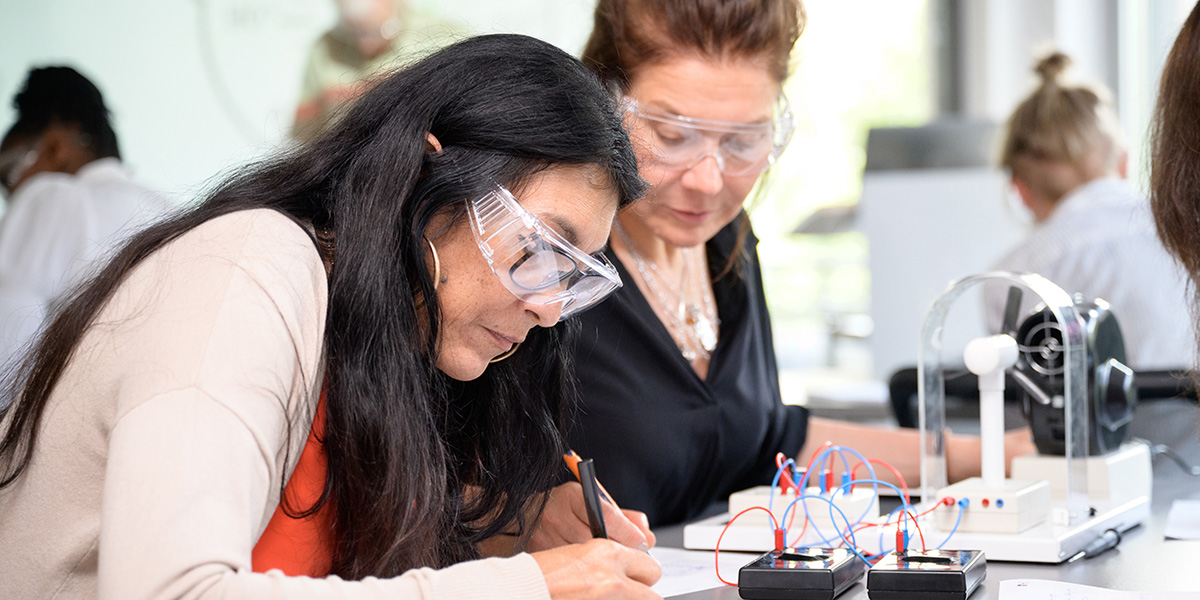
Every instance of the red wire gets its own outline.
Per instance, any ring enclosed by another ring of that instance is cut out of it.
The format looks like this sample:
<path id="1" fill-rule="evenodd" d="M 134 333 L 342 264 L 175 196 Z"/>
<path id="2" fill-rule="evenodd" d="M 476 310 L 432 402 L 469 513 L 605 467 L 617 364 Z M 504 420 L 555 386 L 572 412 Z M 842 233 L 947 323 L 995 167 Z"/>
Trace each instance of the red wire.
<path id="1" fill-rule="evenodd" d="M 926 546 L 924 537 L 918 521 L 916 516 L 910 511 L 905 511 L 905 513 L 911 517 L 912 521 L 916 528 L 921 539 L 922 551 L 926 551 Z M 942 502 L 940 502 L 934 507 L 940 506 Z"/>
<path id="2" fill-rule="evenodd" d="M 784 470 L 780 477 L 781 487 L 784 482 L 799 494 L 798 487 L 786 470 Z M 778 452 L 776 456 L 776 461 L 777 469 L 783 470 L 783 464 L 787 458 L 782 452 Z"/>
<path id="3" fill-rule="evenodd" d="M 893 525 L 899 525 L 900 521 L 907 516 L 913 519 L 918 531 L 922 544 L 922 550 L 925 550 L 925 541 L 917 519 L 926 515 L 944 505 L 948 506 L 953 504 L 953 499 L 949 497 L 944 497 L 936 504 L 923 512 L 915 515 L 910 511 L 906 511 L 897 516 L 897 521 L 886 521 L 882 523 L 864 523 L 852 529 L 850 533 L 855 534 L 865 529 L 875 527 L 885 527 Z M 848 535 L 839 540 L 839 545 L 843 545 L 850 536 Z"/>
<path id="4" fill-rule="evenodd" d="M 822 445 L 815 450 L 806 466 L 806 473 L 810 473 L 813 465 L 819 454 L 820 454 L 828 448 L 833 446 L 832 441 L 827 441 Z"/>
<path id="5" fill-rule="evenodd" d="M 911 503 L 909 491 L 904 478 L 894 467 L 883 461 L 875 459 L 869 459 L 867 461 L 884 467 L 896 476 L 904 493 L 906 503 Z M 805 473 L 811 473 L 816 459 L 820 454 L 833 445 L 832 441 L 827 441 L 813 452 L 805 468 Z M 801 533 L 795 539 L 793 546 L 799 543 L 807 529 L 810 520 L 806 517 Z M 788 529 L 790 530 L 795 517 L 799 510 L 794 510 L 789 520 Z M 851 471 L 851 480 L 855 477 L 856 469 L 863 463 L 859 462 Z M 797 487 L 796 492 L 798 496 L 804 494 Z M 781 464 L 779 460 L 781 453 L 777 455 L 777 464 Z M 878 526 L 873 523 L 866 526 Z M 851 532 L 856 533 L 859 529 L 855 529 Z M 807 501 L 801 500 L 802 505 Z M 832 465 L 833 456 L 830 460 Z"/>
<path id="6" fill-rule="evenodd" d="M 867 462 L 881 466 L 889 470 L 897 479 L 903 492 L 905 503 L 911 504 L 909 489 L 904 478 L 899 471 L 889 464 L 883 461 L 875 459 L 867 459 Z M 864 464 L 860 461 L 851 469 L 851 479 L 855 479 L 857 469 Z M 854 491 L 852 486 L 851 491 Z"/>
<path id="7" fill-rule="evenodd" d="M 863 523 L 853 530 L 855 534 L 863 529 L 874 527 L 884 527 L 898 524 L 905 514 L 899 514 L 896 521 L 886 521 L 882 523 Z M 932 507 L 922 512 L 915 515 L 915 518 L 919 518 L 924 516 L 944 505 L 948 497 L 944 498 Z M 908 516 L 912 516 L 912 511 L 906 511 Z"/>
<path id="8" fill-rule="evenodd" d="M 805 468 L 805 473 L 810 473 L 817 457 L 826 449 L 833 446 L 832 441 L 827 441 L 816 449 L 811 456 Z M 806 515 L 801 532 L 794 543 L 798 543 L 806 531 L 809 524 L 809 520 Z M 799 510 L 793 509 L 792 513 L 789 518 L 789 522 L 787 526 L 788 531 L 792 528 L 794 521 Z M 804 495 L 804 491 L 799 489 L 797 484 L 793 481 L 793 488 L 798 496 Z M 781 469 L 782 462 L 781 458 L 783 454 L 778 452 L 777 457 L 777 464 Z M 806 500 L 800 500 L 801 504 L 805 504 Z"/>
<path id="9" fill-rule="evenodd" d="M 778 529 L 778 525 L 772 512 L 764 507 L 759 506 L 755 506 L 743 510 L 731 518 L 719 536 L 714 549 L 714 570 L 719 580 L 724 584 L 736 587 L 737 583 L 732 583 L 725 580 L 721 577 L 719 570 L 719 550 L 721 541 L 724 535 L 735 520 L 744 514 L 752 510 L 763 510 L 769 514 L 774 531 Z"/>

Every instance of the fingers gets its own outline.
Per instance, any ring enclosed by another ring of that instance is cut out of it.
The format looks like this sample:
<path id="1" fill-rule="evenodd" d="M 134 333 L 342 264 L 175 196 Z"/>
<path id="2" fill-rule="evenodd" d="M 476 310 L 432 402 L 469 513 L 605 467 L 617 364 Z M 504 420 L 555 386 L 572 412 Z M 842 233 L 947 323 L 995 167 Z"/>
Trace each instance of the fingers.
<path id="1" fill-rule="evenodd" d="M 609 539 L 630 548 L 636 548 L 643 547 L 648 549 L 650 544 L 648 539 L 641 529 L 620 510 L 608 502 L 601 502 L 607 535 Z M 584 525 L 588 524 L 584 515 Z"/>
<path id="2" fill-rule="evenodd" d="M 622 509 L 621 512 L 631 523 L 639 529 L 645 539 L 647 548 L 653 548 L 656 544 L 656 537 L 650 528 L 648 518 L 644 512 L 626 509 Z"/>
<path id="3" fill-rule="evenodd" d="M 530 543 L 530 550 L 546 549 L 568 544 L 580 544 L 592 539 L 591 532 L 580 484 L 576 482 L 567 482 L 554 488 Z M 656 539 L 649 526 L 648 519 L 643 512 L 630 510 L 618 510 L 612 503 L 600 502 L 608 538 L 630 548 L 645 550 L 655 545 Z"/>
<path id="4" fill-rule="evenodd" d="M 552 490 L 540 519 L 536 524 L 528 546 L 529 551 L 544 550 L 570 544 L 582 543 L 592 539 L 582 498 L 582 488 L 578 482 L 567 482 Z"/>
<path id="5" fill-rule="evenodd" d="M 621 555 L 624 562 L 626 575 L 631 579 L 648 586 L 655 584 L 662 577 L 662 569 L 658 561 L 647 553 L 638 551 L 630 551 L 626 549 L 622 549 Z"/>
<path id="6" fill-rule="evenodd" d="M 649 587 L 661 577 L 661 566 L 647 554 L 624 547 L 609 540 L 597 539 L 583 544 L 567 546 L 533 554 L 544 575 L 551 597 L 556 600 L 621 599 L 653 600 L 661 597 Z"/>

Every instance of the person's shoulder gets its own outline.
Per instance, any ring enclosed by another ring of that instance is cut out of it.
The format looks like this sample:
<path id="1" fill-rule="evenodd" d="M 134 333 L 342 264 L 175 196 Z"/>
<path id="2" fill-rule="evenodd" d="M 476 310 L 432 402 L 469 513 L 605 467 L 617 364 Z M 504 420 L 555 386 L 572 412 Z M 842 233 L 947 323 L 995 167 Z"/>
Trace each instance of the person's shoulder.
<path id="1" fill-rule="evenodd" d="M 272 269 L 288 269 L 303 265 L 314 272 L 323 268 L 313 237 L 301 223 L 274 209 L 257 208 L 232 212 L 215 217 L 197 226 L 177 239 L 178 250 L 186 254 L 197 253 L 233 262 L 244 268 Z"/>
<path id="2" fill-rule="evenodd" d="M 258 231 L 262 232 L 275 231 L 281 233 L 294 231 L 302 236 L 306 236 L 303 227 L 296 221 L 282 212 L 268 208 L 252 208 L 233 211 L 216 216 L 197 226 L 195 231 L 209 231 L 217 233 L 230 232 L 229 233 Z"/>
<path id="3" fill-rule="evenodd" d="M 19 231 L 21 236 L 37 231 L 65 231 L 76 225 L 85 222 L 88 214 L 88 194 L 71 175 L 59 173 L 42 173 L 32 177 L 22 184 L 11 197 L 3 217 L 4 232 Z"/>
<path id="4" fill-rule="evenodd" d="M 44 202 L 58 203 L 76 201 L 84 194 L 84 188 L 74 175 L 55 172 L 46 172 L 34 175 L 24 182 L 15 192 L 10 201 L 10 206 L 31 205 Z"/>

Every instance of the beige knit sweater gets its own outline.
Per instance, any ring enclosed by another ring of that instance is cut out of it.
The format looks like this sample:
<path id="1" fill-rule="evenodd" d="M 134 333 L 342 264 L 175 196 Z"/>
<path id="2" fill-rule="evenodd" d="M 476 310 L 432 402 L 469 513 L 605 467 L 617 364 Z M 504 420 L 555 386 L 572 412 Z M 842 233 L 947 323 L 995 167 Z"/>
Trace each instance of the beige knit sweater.
<path id="1" fill-rule="evenodd" d="M 191 231 L 152 255 L 132 272 L 84 338 L 47 405 L 34 458 L 24 476 L 0 492 L 0 598 L 120 599 L 163 598 L 261 599 L 548 598 L 545 581 L 530 555 L 470 562 L 439 570 L 419 569 L 393 579 L 340 580 L 284 577 L 280 572 L 251 573 L 251 551 L 277 505 L 281 485 L 294 466 L 307 435 L 321 383 L 322 339 L 328 286 L 321 261 L 308 235 L 290 219 L 268 209 L 225 215 Z"/>

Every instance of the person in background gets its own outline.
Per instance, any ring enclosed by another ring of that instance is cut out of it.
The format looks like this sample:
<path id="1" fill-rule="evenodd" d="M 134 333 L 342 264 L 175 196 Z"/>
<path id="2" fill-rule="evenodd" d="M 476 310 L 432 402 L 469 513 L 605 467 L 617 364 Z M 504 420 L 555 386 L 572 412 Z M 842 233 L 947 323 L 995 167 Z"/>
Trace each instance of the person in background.
<path id="1" fill-rule="evenodd" d="M 6 365 L 19 356 L 41 326 L 52 304 L 87 275 L 129 236 L 172 208 L 166 199 L 134 180 L 121 160 L 117 137 L 100 91 L 91 81 L 70 67 L 54 66 L 32 69 L 12 102 L 18 117 L 0 142 L 0 182 L 8 199 L 7 210 L 0 222 L 0 359 Z"/>
<path id="2" fill-rule="evenodd" d="M 1197 118 L 1197 103 L 1200 98 L 1200 73 L 1195 69 L 1200 56 L 1200 2 L 1189 14 L 1165 61 L 1150 136 L 1150 203 L 1158 234 L 1166 248 L 1179 262 L 1190 280 L 1190 287 L 1178 297 L 1192 307 L 1194 322 L 1184 330 L 1200 333 L 1200 198 L 1200 122 Z M 1192 337 L 1192 348 L 1196 348 L 1196 338 Z"/>
<path id="3" fill-rule="evenodd" d="M 563 431 L 573 404 L 565 318 L 591 306 L 620 284 L 613 268 L 598 257 L 618 208 L 632 202 L 645 188 L 615 102 L 578 60 L 551 45 L 525 36 L 495 35 L 463 40 L 387 77 L 353 104 L 346 117 L 315 139 L 236 171 L 196 206 L 136 235 L 97 276 L 62 308 L 3 395 L 16 398 L 0 417 L 0 598 L 391 599 L 401 598 L 650 599 L 661 569 L 651 556 L 607 539 L 480 561 L 480 543 L 505 530 L 525 540 L 562 463 Z"/>
<path id="4" fill-rule="evenodd" d="M 1018 106 L 1008 121 L 1000 163 L 1010 173 L 1013 185 L 1036 222 L 1034 230 L 993 266 L 996 270 L 1039 273 L 1072 294 L 1081 294 L 1085 299 L 1102 298 L 1110 304 L 1122 331 L 1128 365 L 1139 370 L 1171 370 L 1192 365 L 1196 354 L 1185 297 L 1185 275 L 1157 238 L 1149 202 L 1126 181 L 1127 154 L 1122 144 L 1118 122 L 1105 90 L 1063 82 L 1063 72 L 1071 63 L 1069 56 L 1056 52 L 1040 60 L 1034 68 L 1041 81 L 1037 89 Z M 985 285 L 986 316 L 992 331 L 998 331 L 1004 315 L 1007 287 Z M 1029 298 L 1024 308 L 1031 309 L 1034 301 Z"/>
<path id="5" fill-rule="evenodd" d="M 310 139 L 334 118 L 340 106 L 364 92 L 376 77 L 408 61 L 417 59 L 465 34 L 448 22 L 438 20 L 411 8 L 406 0 L 335 0 L 338 16 L 338 23 L 316 41 L 309 53 L 304 71 L 301 94 L 294 118 L 293 136 L 299 140 Z"/>
<path id="6" fill-rule="evenodd" d="M 597 475 L 620 505 L 645 512 L 653 526 L 692 520 L 735 491 L 772 481 L 778 451 L 807 464 L 812 451 L 830 440 L 892 463 L 912 482 L 917 481 L 919 439 L 916 433 L 810 417 L 803 407 L 783 405 L 755 237 L 743 205 L 789 141 L 793 123 L 782 86 L 789 73 L 791 51 L 805 25 L 805 11 L 799 0 L 600 0 L 582 61 L 622 94 L 643 177 L 652 185 L 646 196 L 617 216 L 607 255 L 628 284 L 582 319 L 575 366 L 584 403 L 568 441 L 583 457 L 595 459 Z M 949 437 L 950 476 L 958 480 L 979 471 L 979 438 L 955 435 Z M 1008 436 L 1010 455 L 1034 449 L 1026 429 Z M 587 531 L 577 526 L 567 539 L 580 539 Z M 567 512 L 547 510 L 546 520 Z M 564 532 L 571 520 L 558 519 Z"/>

